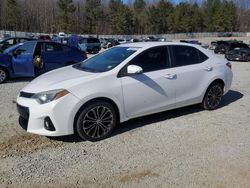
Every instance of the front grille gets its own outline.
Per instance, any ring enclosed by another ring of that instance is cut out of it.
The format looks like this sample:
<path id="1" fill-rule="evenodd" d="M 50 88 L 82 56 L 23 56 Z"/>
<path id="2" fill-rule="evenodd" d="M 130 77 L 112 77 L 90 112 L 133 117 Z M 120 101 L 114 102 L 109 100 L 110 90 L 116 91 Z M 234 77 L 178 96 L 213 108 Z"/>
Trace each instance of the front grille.
<path id="1" fill-rule="evenodd" d="M 21 91 L 20 93 L 20 97 L 29 98 L 30 98 L 35 94 L 33 93 L 29 93 Z"/>

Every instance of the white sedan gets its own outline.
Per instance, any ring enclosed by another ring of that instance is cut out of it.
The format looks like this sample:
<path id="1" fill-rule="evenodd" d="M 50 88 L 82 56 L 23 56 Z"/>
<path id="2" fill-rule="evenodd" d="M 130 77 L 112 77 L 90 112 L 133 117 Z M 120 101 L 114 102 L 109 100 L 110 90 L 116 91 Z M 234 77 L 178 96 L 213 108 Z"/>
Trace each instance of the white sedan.
<path id="1" fill-rule="evenodd" d="M 231 64 L 224 59 L 218 57 L 206 50 L 196 45 L 182 43 L 166 42 L 144 42 L 119 45 L 82 62 L 77 64 L 49 72 L 37 78 L 27 85 L 20 93 L 17 99 L 17 108 L 20 115 L 19 122 L 22 127 L 29 132 L 42 135 L 51 136 L 57 136 L 68 135 L 76 133 L 83 139 L 91 141 L 97 141 L 106 138 L 112 131 L 116 124 L 138 117 L 163 111 L 200 103 L 204 109 L 211 110 L 218 108 L 223 95 L 228 92 L 232 82 L 232 77 Z"/>

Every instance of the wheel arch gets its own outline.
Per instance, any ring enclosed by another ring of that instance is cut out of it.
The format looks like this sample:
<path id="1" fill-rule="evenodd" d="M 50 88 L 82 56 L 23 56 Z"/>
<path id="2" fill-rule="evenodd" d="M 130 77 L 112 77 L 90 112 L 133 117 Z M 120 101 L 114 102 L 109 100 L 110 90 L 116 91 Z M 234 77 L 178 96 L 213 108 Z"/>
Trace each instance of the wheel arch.
<path id="1" fill-rule="evenodd" d="M 118 106 L 112 99 L 105 97 L 99 97 L 91 99 L 83 104 L 78 110 L 74 118 L 73 127 L 74 125 L 74 133 L 76 133 L 76 123 L 78 118 L 81 113 L 82 110 L 87 106 L 95 102 L 101 101 L 102 102 L 106 102 L 112 105 L 113 106 L 117 116 L 117 123 L 120 123 L 120 111 Z"/>
<path id="2" fill-rule="evenodd" d="M 221 78 L 215 78 L 214 80 L 210 82 L 206 88 L 205 92 L 203 93 L 202 100 L 203 102 L 203 98 L 204 100 L 205 95 L 207 92 L 210 86 L 216 83 L 218 83 L 222 84 L 223 88 L 223 92 L 224 91 L 225 85 L 225 83 L 223 79 Z"/>
<path id="3" fill-rule="evenodd" d="M 0 68 L 4 69 L 6 71 L 7 75 L 7 79 L 10 78 L 11 75 L 8 69 L 9 68 L 7 68 L 4 66 L 0 65 Z"/>

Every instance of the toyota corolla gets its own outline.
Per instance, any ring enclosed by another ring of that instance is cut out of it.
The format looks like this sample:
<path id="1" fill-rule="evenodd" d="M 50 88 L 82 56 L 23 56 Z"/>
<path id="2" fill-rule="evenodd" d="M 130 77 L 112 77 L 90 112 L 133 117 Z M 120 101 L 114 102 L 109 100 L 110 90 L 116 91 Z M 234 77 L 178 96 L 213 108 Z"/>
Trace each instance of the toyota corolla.
<path id="1" fill-rule="evenodd" d="M 83 139 L 91 141 L 97 141 L 106 138 L 112 131 L 117 124 L 137 117 L 177 108 L 194 104 L 200 104 L 205 110 L 213 110 L 219 107 L 223 95 L 227 93 L 230 88 L 232 81 L 232 77 L 231 64 L 224 59 L 218 57 L 197 45 L 168 42 L 148 42 L 146 43 L 137 43 L 125 44 L 114 47 L 80 63 L 70 66 L 49 72 L 37 78 L 22 89 L 17 99 L 17 109 L 20 115 L 19 122 L 22 127 L 29 132 L 42 135 L 51 136 L 57 136 L 68 135 L 76 133 Z"/>

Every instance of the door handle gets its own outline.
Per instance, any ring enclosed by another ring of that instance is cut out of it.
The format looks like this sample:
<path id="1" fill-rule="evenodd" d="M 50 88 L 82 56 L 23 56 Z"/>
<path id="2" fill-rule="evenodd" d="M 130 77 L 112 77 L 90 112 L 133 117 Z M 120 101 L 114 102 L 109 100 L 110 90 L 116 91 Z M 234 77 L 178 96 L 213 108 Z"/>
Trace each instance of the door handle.
<path id="1" fill-rule="evenodd" d="M 213 67 L 208 66 L 204 68 L 205 71 L 209 71 L 208 72 L 213 70 Z"/>
<path id="2" fill-rule="evenodd" d="M 176 74 L 172 73 L 170 74 L 166 74 L 164 77 L 168 79 L 174 79 L 178 76 Z"/>

